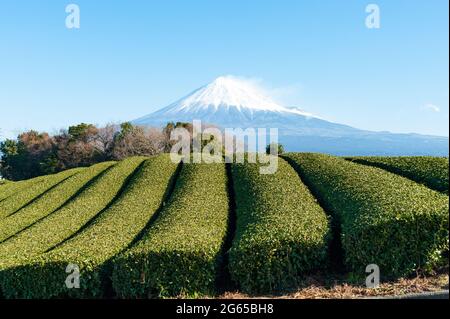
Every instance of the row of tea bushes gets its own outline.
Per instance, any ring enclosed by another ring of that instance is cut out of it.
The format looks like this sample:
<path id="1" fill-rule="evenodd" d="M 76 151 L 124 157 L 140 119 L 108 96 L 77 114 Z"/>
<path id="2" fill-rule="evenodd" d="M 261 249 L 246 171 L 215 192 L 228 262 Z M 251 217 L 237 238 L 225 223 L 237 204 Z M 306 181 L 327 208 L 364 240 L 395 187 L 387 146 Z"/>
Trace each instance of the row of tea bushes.
<path id="1" fill-rule="evenodd" d="M 155 222 L 137 245 L 124 253 L 114 260 L 113 285 L 119 297 L 127 298 L 180 296 L 178 295 L 191 296 L 209 294 L 214 292 L 214 285 L 219 265 L 223 242 L 226 236 L 229 212 L 229 200 L 227 190 L 227 176 L 224 164 L 183 164 L 182 169 L 172 196 Z"/>
<path id="2" fill-rule="evenodd" d="M 24 187 L 29 187 L 33 184 L 42 180 L 43 180 L 49 176 L 40 176 L 35 178 L 27 180 L 14 182 L 10 181 L 6 181 L 3 185 L 0 185 L 0 203 L 6 199 L 7 198 L 19 192 L 20 190 L 26 188 Z"/>
<path id="3" fill-rule="evenodd" d="M 380 267 L 381 275 L 386 278 L 408 275 L 417 270 L 431 268 L 441 261 L 441 252 L 448 251 L 449 205 L 447 196 L 402 177 L 378 168 L 353 163 L 340 158 L 318 154 L 305 154 L 293 153 L 284 155 L 295 168 L 326 209 L 336 217 L 341 225 L 341 238 L 345 261 L 349 268 L 357 273 L 363 274 L 367 265 L 376 264 Z"/>
<path id="4" fill-rule="evenodd" d="M 29 181 L 17 182 L 18 189 L 13 191 L 13 196 L 6 197 L 0 204 L 0 219 L 4 218 L 15 213 L 22 208 L 26 206 L 68 178 L 84 170 L 84 168 L 74 168 L 76 169 L 67 170 L 60 173 L 38 178 Z"/>
<path id="5" fill-rule="evenodd" d="M 7 239 L 53 213 L 62 207 L 78 194 L 84 188 L 103 172 L 114 164 L 114 162 L 105 162 L 90 167 L 72 176 L 64 181 L 56 187 L 50 190 L 34 201 L 29 205 L 21 209 L 12 215 L 0 220 L 0 242 Z"/>
<path id="6" fill-rule="evenodd" d="M 289 164 L 282 159 L 278 159 L 278 168 L 275 174 L 261 175 L 259 169 L 261 165 L 248 163 L 232 165 L 232 173 L 236 200 L 237 226 L 235 237 L 230 254 L 230 272 L 233 279 L 240 287 L 244 291 L 249 293 L 268 292 L 292 286 L 307 273 L 321 268 L 326 264 L 327 256 L 327 247 L 330 235 L 329 224 L 326 214 Z"/>
<path id="7" fill-rule="evenodd" d="M 409 157 L 380 157 L 359 157 L 349 158 L 349 160 L 362 164 L 369 165 L 382 168 L 391 172 L 398 174 L 425 185 L 432 189 L 448 194 L 449 190 L 449 159 L 442 157 L 429 157 L 425 156 Z"/>
<path id="8" fill-rule="evenodd" d="M 172 163 L 166 154 L 146 160 L 135 174 L 129 184 L 118 199 L 107 209 L 88 227 L 75 237 L 69 240 L 47 253 L 15 267 L 10 273 L 15 273 L 2 281 L 3 288 L 9 297 L 45 298 L 69 296 L 74 297 L 102 297 L 107 289 L 105 284 L 111 274 L 111 258 L 123 251 L 131 244 L 162 205 L 175 175 L 177 164 Z M 67 275 L 66 266 L 71 263 L 77 265 L 80 276 L 80 289 L 68 289 L 64 284 Z"/>
<path id="9" fill-rule="evenodd" d="M 364 276 L 367 264 L 378 264 L 383 278 L 398 277 L 449 262 L 441 257 L 448 249 L 448 196 L 401 176 L 407 174 L 361 164 L 326 155 L 292 153 L 272 158 L 271 165 L 277 162 L 279 167 L 274 174 L 261 174 L 264 164 L 172 164 L 168 154 L 150 158 L 134 157 L 117 163 L 108 162 L 85 168 L 0 186 L 0 206 L 7 210 L 0 222 L 0 296 L 10 298 L 93 297 L 112 296 L 126 298 L 214 295 L 218 280 L 226 269 L 241 291 L 252 294 L 269 293 L 293 288 L 308 274 L 327 267 L 330 259 L 328 252 L 342 256 L 349 270 Z M 65 284 L 68 263 L 76 264 L 80 273 L 80 289 L 68 290 Z M 336 238 L 331 238 L 330 221 L 324 210 L 330 214 L 336 227 Z M 335 244 L 342 242 L 342 251 Z"/>
<path id="10" fill-rule="evenodd" d="M 0 287 L 5 287 L 9 285 L 8 281 L 13 279 L 16 273 L 15 267 L 27 262 L 32 258 L 51 249 L 79 231 L 102 212 L 116 197 L 127 182 L 129 177 L 139 166 L 145 159 L 138 157 L 133 157 L 120 162 L 115 165 L 87 188 L 72 201 L 57 211 L 28 229 L 0 244 Z M 7 291 L 2 292 L 7 296 L 13 296 Z"/>

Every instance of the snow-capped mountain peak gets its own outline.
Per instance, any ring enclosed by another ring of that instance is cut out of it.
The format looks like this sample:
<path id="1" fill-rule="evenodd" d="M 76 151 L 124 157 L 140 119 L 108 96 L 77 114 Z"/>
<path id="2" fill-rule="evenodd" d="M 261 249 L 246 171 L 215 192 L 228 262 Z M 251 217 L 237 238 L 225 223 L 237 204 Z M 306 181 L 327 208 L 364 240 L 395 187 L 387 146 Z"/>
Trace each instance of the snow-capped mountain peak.
<path id="1" fill-rule="evenodd" d="M 206 122 L 223 126 L 230 125 L 250 126 L 276 122 L 278 126 L 289 122 L 294 123 L 300 119 L 317 118 L 317 117 L 298 108 L 288 108 L 281 105 L 276 102 L 262 89 L 258 85 L 251 81 L 232 76 L 221 76 L 209 84 L 202 87 L 185 97 L 160 110 L 134 121 L 134 123 L 142 125 L 161 125 L 165 122 L 170 121 L 185 121 L 189 122 L 196 118 Z"/>
<path id="2" fill-rule="evenodd" d="M 211 83 L 203 87 L 176 103 L 182 109 L 189 109 L 208 108 L 212 106 L 215 108 L 233 106 L 239 109 L 244 108 L 259 110 L 276 111 L 284 111 L 283 107 L 279 105 L 269 97 L 260 89 L 251 83 L 251 82 L 230 76 L 223 76 L 218 78 Z"/>
<path id="3" fill-rule="evenodd" d="M 204 114 L 209 114 L 219 113 L 223 115 L 230 112 L 243 114 L 247 117 L 256 113 L 262 112 L 267 113 L 285 113 L 301 115 L 309 117 L 314 116 L 297 108 L 288 108 L 281 105 L 276 102 L 262 89 L 251 81 L 232 76 L 221 76 L 209 84 L 198 89 L 189 95 L 162 109 L 154 113 L 154 115 L 170 115 L 171 116 L 183 114 L 194 114 L 197 116 Z"/>

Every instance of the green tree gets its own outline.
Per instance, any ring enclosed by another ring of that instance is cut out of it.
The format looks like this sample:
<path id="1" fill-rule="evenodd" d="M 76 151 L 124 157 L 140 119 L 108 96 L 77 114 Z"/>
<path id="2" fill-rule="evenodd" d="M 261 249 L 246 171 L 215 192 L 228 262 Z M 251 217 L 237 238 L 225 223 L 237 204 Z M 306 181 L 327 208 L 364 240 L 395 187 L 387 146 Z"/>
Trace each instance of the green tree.
<path id="1" fill-rule="evenodd" d="M 284 153 L 284 146 L 282 144 L 276 143 L 270 143 L 272 144 L 268 144 L 266 148 L 266 154 L 270 154 L 271 150 L 271 148 L 275 150 L 277 150 L 279 155 Z"/>
<path id="2" fill-rule="evenodd" d="M 0 144 L 1 159 L 0 160 L 0 172 L 3 177 L 12 180 L 19 180 L 26 179 L 42 175 L 47 172 L 45 163 L 52 154 L 54 145 L 52 138 L 46 133 L 39 133 L 35 131 L 29 131 L 18 136 L 17 140 L 8 139 Z"/>
<path id="3" fill-rule="evenodd" d="M 171 134 L 175 129 L 179 128 L 183 128 L 187 130 L 190 134 L 192 138 L 193 131 L 193 127 L 191 123 L 183 122 L 178 122 L 176 123 L 172 122 L 168 122 L 164 128 L 163 129 L 163 145 L 164 151 L 165 153 L 169 153 L 171 151 L 172 147 L 176 142 L 176 141 L 170 139 Z M 192 140 L 191 142 L 191 151 L 192 149 Z"/>
<path id="4" fill-rule="evenodd" d="M 92 136 L 96 134 L 98 130 L 95 126 L 91 124 L 82 123 L 75 126 L 70 126 L 68 130 L 68 134 L 75 140 L 77 140 L 88 141 Z"/>

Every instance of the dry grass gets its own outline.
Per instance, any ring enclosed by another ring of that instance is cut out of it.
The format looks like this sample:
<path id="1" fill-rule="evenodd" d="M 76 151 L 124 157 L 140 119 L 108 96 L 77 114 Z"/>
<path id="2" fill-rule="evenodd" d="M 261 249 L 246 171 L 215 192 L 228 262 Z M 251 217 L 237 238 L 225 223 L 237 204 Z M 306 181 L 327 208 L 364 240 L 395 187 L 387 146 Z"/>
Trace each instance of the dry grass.
<path id="1" fill-rule="evenodd" d="M 312 277 L 305 280 L 301 287 L 294 291 L 289 292 L 285 294 L 260 296 L 252 296 L 236 292 L 226 292 L 217 298 L 226 299 L 268 298 L 291 299 L 348 299 L 372 297 L 391 296 L 399 296 L 409 294 L 441 291 L 449 288 L 449 273 L 437 275 L 430 277 L 424 277 L 420 276 L 413 278 L 405 279 L 401 279 L 395 282 L 381 283 L 379 288 L 373 289 L 358 285 L 354 285 L 339 281 L 335 281 L 334 283 L 326 282 L 320 279 Z"/>

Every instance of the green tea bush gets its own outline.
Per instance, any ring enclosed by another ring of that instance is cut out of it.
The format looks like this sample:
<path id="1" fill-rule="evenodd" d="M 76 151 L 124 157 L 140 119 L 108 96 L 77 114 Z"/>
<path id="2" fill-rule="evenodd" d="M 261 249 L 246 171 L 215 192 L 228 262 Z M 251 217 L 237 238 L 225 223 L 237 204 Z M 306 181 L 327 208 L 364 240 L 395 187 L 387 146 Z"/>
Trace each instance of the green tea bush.
<path id="1" fill-rule="evenodd" d="M 111 273 L 110 259 L 114 256 L 127 248 L 144 228 L 148 222 L 163 203 L 165 196 L 174 177 L 177 165 L 171 162 L 168 155 L 161 155 L 145 161 L 141 168 L 135 175 L 133 179 L 115 203 L 102 213 L 91 225 L 76 236 L 53 250 L 30 261 L 8 270 L 9 276 L 2 280 L 2 285 L 8 297 L 33 298 L 45 298 L 69 296 L 74 297 L 102 297 L 106 289 L 106 282 Z M 66 274 L 65 269 L 69 263 L 75 264 L 79 267 L 80 275 L 80 289 L 68 289 L 65 284 Z"/>
<path id="2" fill-rule="evenodd" d="M 64 181 L 56 187 L 48 191 L 29 205 L 21 209 L 14 214 L 1 220 L 0 221 L 0 242 L 1 242 L 26 228 L 50 214 L 53 213 L 74 197 L 84 186 L 114 164 L 114 162 L 104 162 L 90 167 L 72 176 Z"/>
<path id="3" fill-rule="evenodd" d="M 325 208 L 331 212 L 338 220 L 342 229 L 341 239 L 344 252 L 346 265 L 357 274 L 364 274 L 366 265 L 377 264 L 380 268 L 381 275 L 385 278 L 397 277 L 410 274 L 418 269 L 430 269 L 440 262 L 439 257 L 441 253 L 448 250 L 449 209 L 448 197 L 410 180 L 378 168 L 353 163 L 343 159 L 319 154 L 296 154 L 292 153 L 284 156 L 293 165 L 305 182 L 320 200 Z"/>
<path id="4" fill-rule="evenodd" d="M 34 200 L 57 185 L 71 176 L 78 173 L 85 168 L 76 168 L 74 169 L 68 170 L 52 175 L 45 176 L 45 178 L 36 178 L 35 180 L 28 182 L 19 182 L 18 189 L 12 194 L 0 203 L 0 220 L 16 212 L 21 208 L 27 205 Z"/>
<path id="5" fill-rule="evenodd" d="M 278 158 L 278 169 L 275 174 L 261 175 L 259 170 L 260 164 L 232 164 L 232 172 L 237 211 L 237 229 L 230 253 L 230 262 L 229 267 L 232 279 L 247 293 L 265 293 L 293 286 L 307 273 L 323 267 L 327 258 L 327 247 L 330 236 L 329 223 L 327 216 L 292 167 L 284 159 Z"/>
<path id="6" fill-rule="evenodd" d="M 449 190 L 449 158 L 437 157 L 417 156 L 419 157 L 358 157 L 350 158 L 348 159 L 357 163 L 379 167 L 408 178 L 412 180 L 425 185 L 432 189 L 448 194 Z"/>
<path id="7" fill-rule="evenodd" d="M 20 187 L 20 182 L 5 182 L 2 184 L 0 184 L 0 203 L 6 198 L 10 196 L 16 192 L 18 187 L 18 183 Z"/>
<path id="8" fill-rule="evenodd" d="M 120 162 L 115 165 L 87 188 L 72 201 L 56 212 L 26 230 L 7 240 L 0 244 L 0 288 L 7 284 L 8 280 L 15 276 L 14 267 L 28 261 L 37 255 L 45 252 L 64 241 L 71 236 L 75 234 L 94 218 L 98 216 L 115 198 L 126 183 L 129 175 L 133 173 L 145 159 L 141 157 L 133 157 Z M 3 291 L 4 295 L 12 297 L 9 291 Z"/>
<path id="9" fill-rule="evenodd" d="M 32 184 L 40 181 L 48 177 L 49 176 L 41 176 L 28 180 L 18 181 L 16 182 L 8 181 L 0 187 L 0 203 L 9 197 L 20 191 L 22 189 L 26 187 L 30 187 Z"/>
<path id="10" fill-rule="evenodd" d="M 226 236 L 229 206 L 227 188 L 227 178 L 224 164 L 183 164 L 173 195 L 159 216 L 140 242 L 114 260 L 113 286 L 118 296 L 123 298 L 136 297 L 163 297 L 183 295 L 193 296 L 213 293 L 223 243 Z"/>

